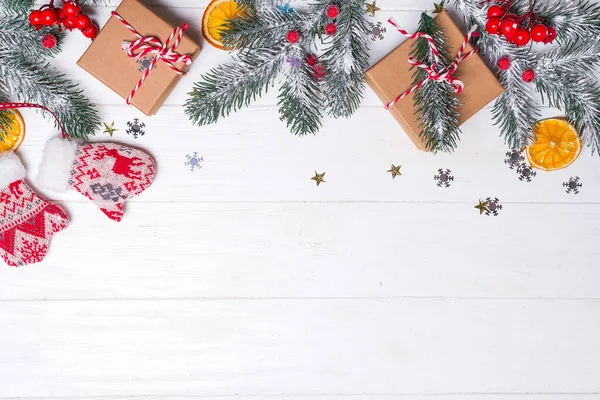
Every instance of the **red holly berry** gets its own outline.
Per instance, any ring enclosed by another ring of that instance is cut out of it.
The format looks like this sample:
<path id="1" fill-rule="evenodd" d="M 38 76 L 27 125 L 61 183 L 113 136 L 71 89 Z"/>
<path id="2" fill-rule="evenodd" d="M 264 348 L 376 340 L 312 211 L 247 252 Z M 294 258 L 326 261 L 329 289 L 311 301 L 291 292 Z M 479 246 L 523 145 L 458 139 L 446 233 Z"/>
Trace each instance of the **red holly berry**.
<path id="1" fill-rule="evenodd" d="M 73 18 L 79 14 L 80 12 L 80 6 L 74 1 L 68 1 L 64 3 L 63 8 L 64 13 L 67 18 Z"/>
<path id="2" fill-rule="evenodd" d="M 329 5 L 328 5 L 326 9 L 326 13 L 327 17 L 332 19 L 337 17 L 339 14 L 339 9 L 337 5 L 331 4 Z"/>
<path id="3" fill-rule="evenodd" d="M 41 39 L 41 43 L 45 48 L 50 49 L 54 48 L 57 44 L 57 38 L 52 34 L 44 34 Z"/>
<path id="4" fill-rule="evenodd" d="M 541 24 L 537 24 L 532 27 L 530 32 L 531 38 L 534 42 L 543 42 L 546 38 L 548 35 L 548 29 L 545 25 Z"/>
<path id="5" fill-rule="evenodd" d="M 326 69 L 323 64 L 317 64 L 313 67 L 313 71 L 312 75 L 313 79 L 318 81 L 322 79 L 326 74 Z"/>
<path id="6" fill-rule="evenodd" d="M 500 27 L 502 32 L 507 39 L 509 39 L 516 34 L 519 28 L 519 25 L 516 19 L 510 18 L 505 18 L 501 23 Z"/>
<path id="7" fill-rule="evenodd" d="M 54 24 L 58 21 L 58 14 L 54 9 L 50 8 L 47 8 L 42 11 L 41 10 L 41 15 L 42 25 L 45 25 L 50 26 Z"/>
<path id="8" fill-rule="evenodd" d="M 487 19 L 495 17 L 501 18 L 505 13 L 505 9 L 498 5 L 492 5 L 488 10 L 487 15 Z"/>
<path id="9" fill-rule="evenodd" d="M 66 17 L 62 8 L 55 8 L 56 13 L 57 11 L 58 18 L 57 23 L 61 24 L 64 20 Z"/>
<path id="10" fill-rule="evenodd" d="M 486 24 L 486 31 L 491 34 L 497 34 L 501 33 L 501 19 L 497 17 L 491 17 Z"/>
<path id="11" fill-rule="evenodd" d="M 80 14 L 75 17 L 74 21 L 75 27 L 76 28 L 80 30 L 84 30 L 90 27 L 92 23 L 90 19 L 87 15 L 83 14 Z"/>
<path id="12" fill-rule="evenodd" d="M 523 71 L 522 76 L 523 81 L 528 83 L 532 82 L 535 78 L 535 74 L 534 70 L 530 69 L 527 69 Z"/>
<path id="13" fill-rule="evenodd" d="M 515 44 L 519 47 L 525 46 L 529 42 L 531 38 L 528 30 L 522 28 L 518 30 L 514 36 L 514 44 Z"/>
<path id="14" fill-rule="evenodd" d="M 38 27 L 42 25 L 42 12 L 38 10 L 34 10 L 30 13 L 29 17 L 29 21 L 33 26 Z"/>
<path id="15" fill-rule="evenodd" d="M 313 66 L 317 63 L 318 60 L 317 57 L 313 54 L 310 53 L 306 55 L 305 59 L 308 65 Z"/>
<path id="16" fill-rule="evenodd" d="M 66 18 L 63 22 L 65 29 L 67 29 L 70 31 L 74 29 L 75 27 L 75 18 Z"/>
<path id="17" fill-rule="evenodd" d="M 330 36 L 335 34 L 337 31 L 337 26 L 333 23 L 328 23 L 325 27 L 325 33 Z"/>
<path id="18" fill-rule="evenodd" d="M 556 31 L 554 27 L 549 26 L 548 28 L 547 26 L 548 33 L 547 31 L 547 36 L 544 40 L 543 42 L 546 44 L 551 43 L 555 40 L 557 32 Z"/>
<path id="19" fill-rule="evenodd" d="M 98 29 L 97 25 L 93 24 L 92 23 L 89 27 L 81 31 L 82 33 L 85 37 L 93 40 L 97 35 L 98 33 Z"/>
<path id="20" fill-rule="evenodd" d="M 298 31 L 294 30 L 290 30 L 287 34 L 287 41 L 290 43 L 294 44 L 298 42 L 300 38 L 300 35 Z"/>
<path id="21" fill-rule="evenodd" d="M 511 65 L 511 62 L 509 58 L 507 57 L 503 57 L 499 59 L 497 65 L 500 70 L 505 71 L 509 69 Z"/>

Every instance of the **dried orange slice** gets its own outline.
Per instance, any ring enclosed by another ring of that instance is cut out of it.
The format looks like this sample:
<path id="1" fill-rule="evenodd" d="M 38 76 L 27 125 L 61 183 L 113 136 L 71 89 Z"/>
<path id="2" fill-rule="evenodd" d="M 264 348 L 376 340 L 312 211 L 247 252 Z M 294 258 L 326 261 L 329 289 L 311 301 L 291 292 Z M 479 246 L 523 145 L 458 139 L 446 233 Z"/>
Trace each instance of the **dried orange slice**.
<path id="1" fill-rule="evenodd" d="M 216 48 L 223 49 L 223 45 L 221 39 L 220 31 L 227 20 L 235 19 L 241 13 L 241 7 L 233 0 L 213 0 L 207 7 L 204 13 L 202 21 L 202 32 L 205 39 Z"/>
<path id="2" fill-rule="evenodd" d="M 526 154 L 529 162 L 532 167 L 548 171 L 556 170 L 565 168 L 574 162 L 580 154 L 582 147 L 581 140 L 575 128 L 564 119 L 547 119 L 538 122 L 534 127 L 535 141 L 530 145 L 526 147 Z"/>
<path id="3" fill-rule="evenodd" d="M 16 150 L 21 144 L 24 139 L 25 135 L 25 124 L 23 119 L 20 113 L 16 110 L 10 109 L 11 113 L 6 116 L 10 119 L 9 126 L 7 130 L 7 135 L 2 137 L 2 141 L 0 141 L 0 153 L 12 150 Z"/>

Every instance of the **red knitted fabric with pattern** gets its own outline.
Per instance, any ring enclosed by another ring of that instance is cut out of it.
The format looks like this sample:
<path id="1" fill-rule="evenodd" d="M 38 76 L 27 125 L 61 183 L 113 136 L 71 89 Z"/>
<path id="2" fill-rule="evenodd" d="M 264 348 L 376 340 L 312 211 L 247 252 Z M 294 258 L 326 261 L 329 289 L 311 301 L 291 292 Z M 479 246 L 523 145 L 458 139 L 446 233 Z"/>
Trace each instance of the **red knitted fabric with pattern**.
<path id="1" fill-rule="evenodd" d="M 21 180 L 17 180 L 0 189 L 0 253 L 5 262 L 11 266 L 20 266 L 41 261 L 46 255 L 52 235 L 66 228 L 69 221 L 67 216 L 61 208 L 42 199 Z"/>

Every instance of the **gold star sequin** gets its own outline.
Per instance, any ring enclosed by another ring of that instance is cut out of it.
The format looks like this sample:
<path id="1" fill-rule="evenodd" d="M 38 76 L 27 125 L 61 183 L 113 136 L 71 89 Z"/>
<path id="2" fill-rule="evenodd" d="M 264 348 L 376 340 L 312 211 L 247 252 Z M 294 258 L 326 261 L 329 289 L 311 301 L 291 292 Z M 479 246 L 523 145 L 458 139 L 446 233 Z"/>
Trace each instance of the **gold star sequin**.
<path id="1" fill-rule="evenodd" d="M 480 211 L 480 215 L 484 214 L 486 212 L 490 212 L 489 205 L 489 201 L 484 201 L 480 199 L 479 202 L 479 204 L 474 207 Z"/>
<path id="2" fill-rule="evenodd" d="M 396 176 L 402 176 L 402 174 L 400 170 L 401 166 L 396 166 L 393 164 L 392 163 L 391 169 L 387 171 L 387 172 L 392 174 L 392 178 L 395 179 Z"/>
<path id="3" fill-rule="evenodd" d="M 445 0 L 442 0 L 439 4 L 435 3 L 434 4 L 434 9 L 433 13 L 437 14 L 442 13 L 445 9 Z"/>
<path id="4" fill-rule="evenodd" d="M 315 181 L 317 186 L 318 186 L 322 183 L 326 183 L 326 180 L 325 182 L 324 177 L 326 173 L 323 173 L 319 174 L 316 170 L 315 172 L 315 176 L 310 179 Z"/>
<path id="5" fill-rule="evenodd" d="M 365 2 L 366 6 L 366 11 L 364 11 L 368 14 L 370 13 L 374 18 L 376 11 L 380 11 L 380 8 L 376 6 L 376 0 L 373 0 L 373 3 L 370 4 Z"/>
<path id="6" fill-rule="evenodd" d="M 103 133 L 107 133 L 112 137 L 114 132 L 119 130 L 114 127 L 114 122 L 113 120 L 110 126 L 106 123 L 103 123 L 105 127 L 105 129 L 103 132 Z"/>

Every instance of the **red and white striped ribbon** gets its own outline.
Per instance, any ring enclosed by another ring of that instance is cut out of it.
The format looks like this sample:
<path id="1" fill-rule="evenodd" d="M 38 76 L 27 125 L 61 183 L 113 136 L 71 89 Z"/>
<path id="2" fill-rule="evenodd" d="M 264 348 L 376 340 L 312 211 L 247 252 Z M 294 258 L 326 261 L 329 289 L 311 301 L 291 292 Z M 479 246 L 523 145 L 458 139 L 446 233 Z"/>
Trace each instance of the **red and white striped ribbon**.
<path id="1" fill-rule="evenodd" d="M 28 103 L 12 102 L 6 102 L 4 103 L 0 103 L 0 110 L 12 109 L 19 108 L 36 108 L 44 110 L 50 113 L 55 119 L 59 128 L 60 128 L 63 139 L 68 137 L 66 133 L 63 128 L 63 127 L 58 118 L 51 110 L 46 107 L 41 105 Z"/>
<path id="2" fill-rule="evenodd" d="M 413 93 L 430 81 L 437 82 L 445 82 L 452 86 L 456 93 L 461 93 L 464 89 L 464 83 L 460 80 L 453 77 L 454 72 L 456 71 L 460 63 L 472 55 L 477 52 L 477 48 L 465 53 L 466 49 L 471 37 L 480 35 L 476 32 L 477 26 L 475 25 L 471 27 L 453 62 L 447 66 L 438 71 L 439 57 L 439 52 L 432 37 L 424 33 L 420 32 L 411 35 L 403 29 L 391 18 L 387 21 L 398 30 L 402 34 L 410 39 L 421 38 L 425 38 L 428 42 L 434 58 L 434 63 L 430 66 L 417 60 L 410 56 L 407 62 L 411 65 L 422 69 L 427 73 L 427 77 L 397 97 L 386 105 L 385 108 L 387 110 L 399 101 Z"/>
<path id="3" fill-rule="evenodd" d="M 192 56 L 179 54 L 175 50 L 180 43 L 182 39 L 184 31 L 189 28 L 189 24 L 184 24 L 180 27 L 176 27 L 164 44 L 158 38 L 150 36 L 144 37 L 122 17 L 116 11 L 112 11 L 112 15 L 124 24 L 138 39 L 133 42 L 123 42 L 123 49 L 129 57 L 136 59 L 142 58 L 148 55 L 155 55 L 149 67 L 145 69 L 140 79 L 126 100 L 127 104 L 131 104 L 132 99 L 159 60 L 167 64 L 173 71 L 182 76 L 187 74 L 178 68 L 174 63 L 182 63 L 189 66 L 193 61 Z"/>

